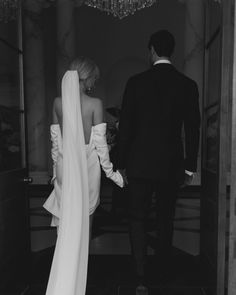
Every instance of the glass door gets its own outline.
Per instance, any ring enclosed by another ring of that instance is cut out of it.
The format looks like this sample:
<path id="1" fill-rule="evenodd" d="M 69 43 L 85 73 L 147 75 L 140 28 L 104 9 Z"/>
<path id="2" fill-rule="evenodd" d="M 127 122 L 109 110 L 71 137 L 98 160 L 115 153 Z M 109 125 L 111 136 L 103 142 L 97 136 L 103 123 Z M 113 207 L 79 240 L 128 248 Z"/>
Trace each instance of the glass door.
<path id="1" fill-rule="evenodd" d="M 23 86 L 23 63 L 22 40 L 22 28 L 21 9 L 19 9 L 17 20 L 12 20 L 6 23 L 0 21 L 0 262 L 0 294 L 6 294 L 13 292 L 22 292 L 27 288 L 28 282 L 28 277 L 30 250 L 29 207 L 28 209 L 27 184 L 30 179 L 27 176 L 25 125 L 24 91 Z"/>

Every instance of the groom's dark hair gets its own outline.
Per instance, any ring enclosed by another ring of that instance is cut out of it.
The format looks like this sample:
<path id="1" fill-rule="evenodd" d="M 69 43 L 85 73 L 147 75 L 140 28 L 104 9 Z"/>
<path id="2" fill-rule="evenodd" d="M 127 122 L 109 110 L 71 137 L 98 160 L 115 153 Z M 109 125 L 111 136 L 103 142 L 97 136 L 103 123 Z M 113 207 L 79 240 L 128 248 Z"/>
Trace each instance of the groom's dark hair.
<path id="1" fill-rule="evenodd" d="M 160 30 L 151 35 L 148 45 L 148 48 L 151 49 L 152 45 L 155 51 L 158 56 L 162 56 L 171 57 L 172 54 L 174 50 L 175 44 L 175 40 L 174 36 L 168 31 L 166 30 Z"/>

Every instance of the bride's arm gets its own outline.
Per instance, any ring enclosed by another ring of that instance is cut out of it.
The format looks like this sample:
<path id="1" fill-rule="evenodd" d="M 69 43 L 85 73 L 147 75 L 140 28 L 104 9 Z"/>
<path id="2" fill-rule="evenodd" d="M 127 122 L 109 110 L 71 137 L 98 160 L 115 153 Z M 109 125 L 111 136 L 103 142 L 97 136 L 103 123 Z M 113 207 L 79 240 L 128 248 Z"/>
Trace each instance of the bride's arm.
<path id="1" fill-rule="evenodd" d="M 103 107 L 102 103 L 99 99 L 97 102 L 96 108 L 94 110 L 93 124 L 94 122 L 93 130 L 93 138 L 94 142 L 100 161 L 103 170 L 108 178 L 115 182 L 118 186 L 122 187 L 124 186 L 124 182 L 122 177 L 119 171 L 113 171 L 113 165 L 110 160 L 109 151 L 106 138 L 106 123 L 103 123 Z"/>
<path id="2" fill-rule="evenodd" d="M 59 124 L 60 126 L 61 132 L 62 130 L 62 101 L 61 97 L 56 97 L 54 100 L 52 114 L 52 120 L 53 124 Z"/>
<path id="3" fill-rule="evenodd" d="M 62 131 L 61 121 L 62 123 L 62 111 L 61 98 L 58 97 L 54 99 L 54 100 L 52 112 L 52 124 L 50 130 L 52 147 L 51 145 L 51 157 L 53 161 L 53 176 L 51 180 L 51 183 L 53 183 L 56 178 L 56 166 L 58 154 L 58 129 L 59 125 Z"/>
<path id="4" fill-rule="evenodd" d="M 95 126 L 100 124 L 104 122 L 103 105 L 102 100 L 99 99 L 95 99 L 94 102 L 93 120 L 93 125 Z"/>

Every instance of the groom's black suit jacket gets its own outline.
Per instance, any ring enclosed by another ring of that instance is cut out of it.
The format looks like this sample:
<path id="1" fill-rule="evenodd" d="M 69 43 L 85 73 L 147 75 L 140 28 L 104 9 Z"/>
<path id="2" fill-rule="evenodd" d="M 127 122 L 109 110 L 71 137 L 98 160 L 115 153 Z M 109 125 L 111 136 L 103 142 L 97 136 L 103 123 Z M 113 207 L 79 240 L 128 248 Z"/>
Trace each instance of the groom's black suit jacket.
<path id="1" fill-rule="evenodd" d="M 167 181 L 170 178 L 180 180 L 184 174 L 185 169 L 193 172 L 196 171 L 199 142 L 200 119 L 199 104 L 199 97 L 197 84 L 192 80 L 176 70 L 171 64 L 161 63 L 152 67 L 151 69 L 130 78 L 127 83 L 124 94 L 119 129 L 119 134 L 117 160 L 116 165 L 118 169 L 126 169 L 129 177 L 140 178 L 144 178 Z M 183 124 L 185 132 L 185 144 L 183 146 L 182 133 L 182 128 Z M 186 155 L 184 160 L 184 146 Z"/>

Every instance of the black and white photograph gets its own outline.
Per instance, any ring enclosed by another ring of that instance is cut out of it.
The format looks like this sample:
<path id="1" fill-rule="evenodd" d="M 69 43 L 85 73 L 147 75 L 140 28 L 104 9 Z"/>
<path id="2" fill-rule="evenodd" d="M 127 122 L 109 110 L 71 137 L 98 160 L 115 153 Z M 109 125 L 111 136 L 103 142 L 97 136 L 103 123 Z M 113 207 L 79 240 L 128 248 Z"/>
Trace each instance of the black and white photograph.
<path id="1" fill-rule="evenodd" d="M 0 295 L 236 295 L 236 7 L 235 0 L 0 0 Z"/>

